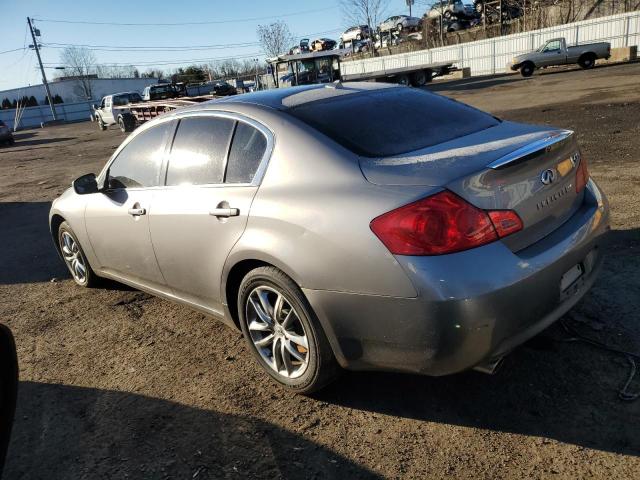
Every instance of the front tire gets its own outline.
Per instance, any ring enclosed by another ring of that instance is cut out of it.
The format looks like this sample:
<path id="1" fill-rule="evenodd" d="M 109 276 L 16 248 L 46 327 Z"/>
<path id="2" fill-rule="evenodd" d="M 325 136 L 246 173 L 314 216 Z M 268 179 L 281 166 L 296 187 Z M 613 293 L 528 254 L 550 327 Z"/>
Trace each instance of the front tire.
<path id="1" fill-rule="evenodd" d="M 532 76 L 535 70 L 535 69 L 534 65 L 529 62 L 524 64 L 520 67 L 520 72 L 523 77 L 527 78 Z"/>
<path id="2" fill-rule="evenodd" d="M 74 281 L 78 286 L 89 288 L 95 286 L 98 282 L 98 278 L 92 270 L 80 245 L 75 234 L 66 221 L 60 224 L 58 231 L 58 245 L 60 253 L 71 274 Z"/>
<path id="3" fill-rule="evenodd" d="M 99 130 L 103 131 L 107 129 L 107 127 L 100 116 L 97 117 L 97 122 Z"/>
<path id="4" fill-rule="evenodd" d="M 242 331 L 249 348 L 259 364 L 276 382 L 293 392 L 301 394 L 308 394 L 318 390 L 333 380 L 338 372 L 337 364 L 328 341 L 314 313 L 299 287 L 281 271 L 274 267 L 260 267 L 249 272 L 241 283 L 238 296 L 238 312 Z"/>

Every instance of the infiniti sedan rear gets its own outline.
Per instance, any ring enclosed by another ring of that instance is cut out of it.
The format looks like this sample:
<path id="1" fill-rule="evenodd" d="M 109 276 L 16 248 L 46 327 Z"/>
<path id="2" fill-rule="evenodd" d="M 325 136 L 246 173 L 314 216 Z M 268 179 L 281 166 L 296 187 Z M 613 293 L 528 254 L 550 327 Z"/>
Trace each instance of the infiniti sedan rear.
<path id="1" fill-rule="evenodd" d="M 489 369 L 504 355 L 557 320 L 578 302 L 594 283 L 601 265 L 608 220 L 608 203 L 588 173 L 587 162 L 571 131 L 504 121 L 455 101 L 417 89 L 373 83 L 337 83 L 246 94 L 166 114 L 136 130 L 113 155 L 101 173 L 82 176 L 51 207 L 50 224 L 54 241 L 77 284 L 90 287 L 105 276 L 206 312 L 241 330 L 254 358 L 274 380 L 294 391 L 306 394 L 323 386 L 342 369 L 385 370 L 445 375 L 472 368 Z"/>

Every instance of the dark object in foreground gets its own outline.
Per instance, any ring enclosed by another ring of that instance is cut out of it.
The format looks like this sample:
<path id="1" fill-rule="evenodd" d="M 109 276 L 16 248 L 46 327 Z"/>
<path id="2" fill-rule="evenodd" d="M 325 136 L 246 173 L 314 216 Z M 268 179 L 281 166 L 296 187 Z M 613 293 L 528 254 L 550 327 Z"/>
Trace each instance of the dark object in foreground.
<path id="1" fill-rule="evenodd" d="M 14 340 L 10 329 L 0 323 L 0 477 L 2 476 L 2 472 L 4 465 L 12 427 L 14 416 L 16 401 L 18 381 L 18 363 Z"/>

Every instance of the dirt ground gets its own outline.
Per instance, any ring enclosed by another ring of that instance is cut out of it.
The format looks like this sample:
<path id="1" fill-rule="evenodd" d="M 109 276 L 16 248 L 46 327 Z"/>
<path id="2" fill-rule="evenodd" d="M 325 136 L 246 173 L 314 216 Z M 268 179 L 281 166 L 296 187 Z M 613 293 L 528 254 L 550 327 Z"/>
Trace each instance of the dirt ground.
<path id="1" fill-rule="evenodd" d="M 566 335 L 558 324 L 512 354 L 495 377 L 473 372 L 442 378 L 379 373 L 345 373 L 340 380 L 313 398 L 290 395 L 270 382 L 251 358 L 238 333 L 194 311 L 117 285 L 88 291 L 75 286 L 52 248 L 47 225 L 49 202 L 81 174 L 98 170 L 125 136 L 113 128 L 104 133 L 88 122 L 20 132 L 15 147 L 0 150 L 0 319 L 14 330 L 19 351 L 21 378 L 17 416 L 5 474 L 8 479 L 391 478 L 640 478 L 640 402 L 622 402 L 616 394 L 629 374 L 627 359 L 580 344 L 561 341 Z M 487 110 L 504 118 L 576 129 L 592 173 L 610 199 L 612 211 L 612 243 L 604 271 L 591 292 L 564 320 L 584 334 L 628 350 L 640 350 L 640 64 L 541 75 L 525 80 L 517 76 L 433 84 L 432 89 Z M 640 391 L 640 378 L 636 378 L 630 390 Z"/>

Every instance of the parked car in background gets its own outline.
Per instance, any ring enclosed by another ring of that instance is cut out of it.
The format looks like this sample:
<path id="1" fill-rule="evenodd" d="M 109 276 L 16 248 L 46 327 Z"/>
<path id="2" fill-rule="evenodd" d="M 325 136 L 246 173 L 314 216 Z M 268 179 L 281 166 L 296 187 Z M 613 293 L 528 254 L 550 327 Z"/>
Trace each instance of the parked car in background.
<path id="1" fill-rule="evenodd" d="M 611 55 L 611 45 L 607 42 L 592 43 L 574 46 L 567 46 L 566 38 L 557 38 L 548 41 L 535 51 L 519 55 L 513 58 L 510 69 L 514 71 L 519 71 L 523 77 L 530 77 L 536 69 L 569 64 L 577 64 L 584 69 L 588 69 L 594 67 L 597 59 L 608 59 Z"/>
<path id="2" fill-rule="evenodd" d="M 174 98 L 178 98 L 180 95 L 179 91 L 170 83 L 166 83 L 162 84 L 156 84 L 147 86 L 143 91 L 142 98 L 145 101 L 168 99 Z"/>
<path id="3" fill-rule="evenodd" d="M 481 0 L 475 0 L 473 7 L 477 16 L 483 17 L 490 23 L 517 18 L 523 15 L 523 4 L 517 0 L 504 0 L 501 2 L 493 2 Z"/>
<path id="4" fill-rule="evenodd" d="M 355 26 L 348 29 L 341 35 L 340 39 L 344 43 L 351 41 L 359 41 L 370 37 L 370 29 L 368 25 L 358 25 L 360 26 Z"/>
<path id="5" fill-rule="evenodd" d="M 421 23 L 421 19 L 416 17 L 412 17 L 404 15 L 396 15 L 388 18 L 379 25 L 378 27 L 380 31 L 389 31 L 393 30 L 402 31 L 407 30 L 414 29 L 419 27 Z"/>
<path id="6" fill-rule="evenodd" d="M 7 125 L 2 121 L 0 119 L 0 145 L 2 144 L 9 145 L 13 145 L 15 142 L 13 135 L 11 131 Z"/>
<path id="7" fill-rule="evenodd" d="M 464 30 L 470 28 L 471 24 L 470 20 L 462 19 L 456 19 L 458 18 L 445 21 L 444 27 L 447 32 L 454 32 Z"/>
<path id="8" fill-rule="evenodd" d="M 453 17 L 467 17 L 468 11 L 461 0 L 447 0 L 442 2 L 435 2 L 427 13 L 427 17 L 430 19 L 436 19 L 442 16 L 446 19 L 450 19 Z"/>
<path id="9" fill-rule="evenodd" d="M 217 81 L 213 84 L 213 89 L 211 94 L 219 96 L 228 96 L 237 94 L 237 89 L 226 81 L 221 80 Z"/>
<path id="10" fill-rule="evenodd" d="M 121 108 L 133 103 L 143 102 L 140 94 L 136 92 L 122 92 L 103 97 L 99 106 L 93 105 L 93 116 L 100 130 L 106 130 L 108 126 L 118 124 L 123 131 L 126 123 L 130 121 L 131 119 L 126 108 Z"/>
<path id="11" fill-rule="evenodd" d="M 321 51 L 330 50 L 336 47 L 337 43 L 336 41 L 331 39 L 325 38 L 320 38 L 312 41 L 310 50 L 315 51 Z"/>
<path id="12" fill-rule="evenodd" d="M 509 122 L 425 90 L 371 82 L 276 89 L 221 99 L 167 113 L 142 125 L 122 143 L 99 174 L 82 175 L 51 206 L 49 223 L 53 241 L 77 285 L 88 288 L 104 276 L 215 316 L 242 332 L 247 346 L 260 366 L 277 382 L 294 392 L 307 393 L 322 387 L 336 376 L 339 369 L 400 371 L 436 375 L 451 374 L 473 368 L 491 371 L 503 356 L 559 319 L 589 291 L 601 269 L 609 226 L 608 201 L 591 178 L 574 132 L 546 126 Z"/>
<path id="13" fill-rule="evenodd" d="M 300 40 L 299 44 L 291 48 L 289 52 L 290 55 L 298 54 L 308 52 L 310 49 L 309 42 L 309 38 L 305 38 Z"/>

